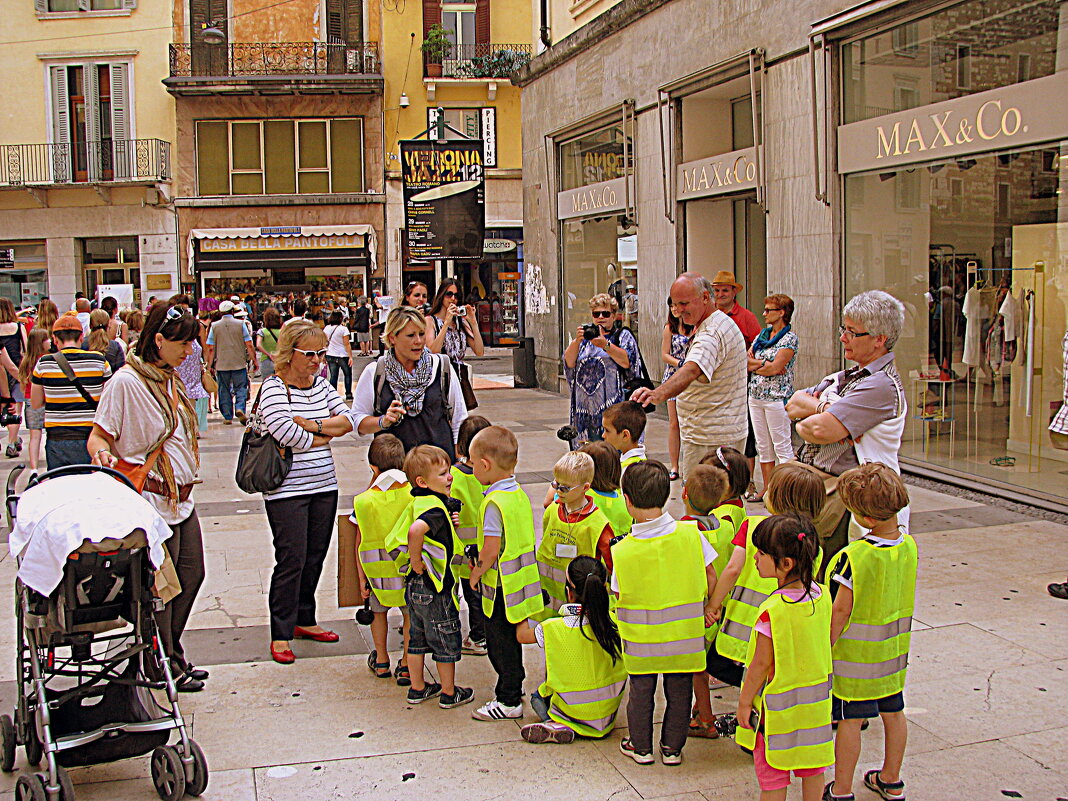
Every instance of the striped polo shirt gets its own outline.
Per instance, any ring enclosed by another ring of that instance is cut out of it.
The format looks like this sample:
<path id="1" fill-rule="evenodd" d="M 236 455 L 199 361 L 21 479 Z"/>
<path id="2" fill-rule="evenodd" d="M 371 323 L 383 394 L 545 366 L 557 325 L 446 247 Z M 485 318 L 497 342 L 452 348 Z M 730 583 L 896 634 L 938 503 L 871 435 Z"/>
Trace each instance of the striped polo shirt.
<path id="1" fill-rule="evenodd" d="M 105 381 L 112 376 L 110 367 L 102 354 L 73 347 L 61 350 L 86 391 L 95 401 L 91 404 L 85 399 L 74 384 L 64 374 L 53 355 L 47 354 L 41 357 L 33 371 L 32 383 L 43 386 L 45 400 L 45 425 L 49 437 L 56 440 L 76 440 L 87 439 L 92 429 L 93 420 Z"/>

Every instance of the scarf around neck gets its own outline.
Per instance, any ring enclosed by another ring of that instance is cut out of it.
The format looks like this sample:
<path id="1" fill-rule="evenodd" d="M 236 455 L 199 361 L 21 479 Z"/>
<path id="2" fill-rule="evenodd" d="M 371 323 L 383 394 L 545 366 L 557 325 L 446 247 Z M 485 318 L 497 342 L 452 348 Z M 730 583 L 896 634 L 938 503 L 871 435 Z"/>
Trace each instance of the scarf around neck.
<path id="1" fill-rule="evenodd" d="M 191 443 L 195 465 L 199 468 L 199 450 L 196 435 L 196 415 L 195 410 L 186 393 L 183 382 L 179 380 L 173 368 L 161 368 L 146 362 L 135 354 L 129 353 L 125 362 L 139 378 L 159 406 L 164 419 L 165 427 L 164 434 L 150 446 L 145 457 L 163 445 L 172 435 L 179 424 L 184 426 L 187 440 Z M 169 505 L 177 512 L 179 493 L 171 462 L 165 450 L 161 450 L 153 469 L 167 488 Z M 178 399 L 177 409 L 173 404 L 168 391 L 173 386 Z"/>
<path id="2" fill-rule="evenodd" d="M 772 327 L 768 326 L 763 329 L 753 343 L 752 348 L 754 353 L 759 350 L 774 346 L 791 330 L 791 324 L 786 324 L 778 334 L 772 337 Z"/>
<path id="3" fill-rule="evenodd" d="M 406 416 L 415 416 L 421 413 L 427 390 L 433 378 L 434 360 L 429 350 L 424 348 L 413 372 L 409 374 L 396 358 L 392 349 L 384 354 L 386 378 L 395 396 L 404 406 Z"/>

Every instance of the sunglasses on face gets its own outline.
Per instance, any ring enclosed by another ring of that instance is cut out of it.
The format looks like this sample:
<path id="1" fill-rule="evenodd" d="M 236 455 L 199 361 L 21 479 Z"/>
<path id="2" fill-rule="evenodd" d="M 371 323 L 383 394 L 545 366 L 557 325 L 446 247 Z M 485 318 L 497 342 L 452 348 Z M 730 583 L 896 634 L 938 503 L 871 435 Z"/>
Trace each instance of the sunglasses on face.
<path id="1" fill-rule="evenodd" d="M 556 491 L 561 494 L 566 494 L 572 491 L 574 488 L 573 486 L 563 485 L 558 482 L 554 480 L 551 484 L 552 488 Z"/>
<path id="2" fill-rule="evenodd" d="M 458 292 L 452 291 L 448 291 L 444 293 L 444 297 L 448 297 L 453 298 L 457 297 Z"/>
<path id="3" fill-rule="evenodd" d="M 314 350 L 305 350 L 294 348 L 294 352 L 302 355 L 310 359 L 316 357 L 321 359 L 326 356 L 327 351 L 326 349 Z"/>
<path id="4" fill-rule="evenodd" d="M 597 318 L 609 318 L 613 315 L 611 311 L 592 311 L 592 317 Z"/>

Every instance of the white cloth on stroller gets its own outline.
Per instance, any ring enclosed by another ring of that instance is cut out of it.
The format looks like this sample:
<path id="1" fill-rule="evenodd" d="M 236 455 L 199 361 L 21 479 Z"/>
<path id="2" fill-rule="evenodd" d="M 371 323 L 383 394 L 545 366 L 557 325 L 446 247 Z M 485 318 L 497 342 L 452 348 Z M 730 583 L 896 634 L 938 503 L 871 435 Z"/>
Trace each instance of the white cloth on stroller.
<path id="1" fill-rule="evenodd" d="M 24 492 L 18 499 L 15 526 L 9 537 L 10 555 L 22 558 L 17 575 L 26 585 L 47 597 L 60 584 L 68 555 L 78 549 L 84 541 L 98 542 L 106 538 L 123 539 L 137 529 L 143 529 L 148 543 L 150 560 L 157 568 L 164 560 L 163 543 L 173 534 L 172 530 L 149 502 L 113 477 L 102 473 L 63 476 L 45 481 Z"/>

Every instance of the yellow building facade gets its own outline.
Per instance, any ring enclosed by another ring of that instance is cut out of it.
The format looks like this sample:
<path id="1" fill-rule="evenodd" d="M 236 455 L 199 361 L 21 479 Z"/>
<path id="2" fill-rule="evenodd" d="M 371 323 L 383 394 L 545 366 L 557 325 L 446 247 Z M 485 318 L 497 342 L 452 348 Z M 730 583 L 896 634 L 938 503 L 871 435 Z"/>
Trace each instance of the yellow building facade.
<path id="1" fill-rule="evenodd" d="M 48 295 L 64 310 L 79 290 L 92 297 L 98 285 L 132 285 L 137 302 L 147 293 L 165 297 L 178 289 L 174 212 L 170 205 L 175 108 L 161 81 L 167 76 L 167 50 L 171 29 L 170 4 L 130 0 L 22 0 L 5 4 L 0 36 L 5 78 L 0 84 L 0 268 L 0 294 L 18 305 L 32 305 Z"/>

